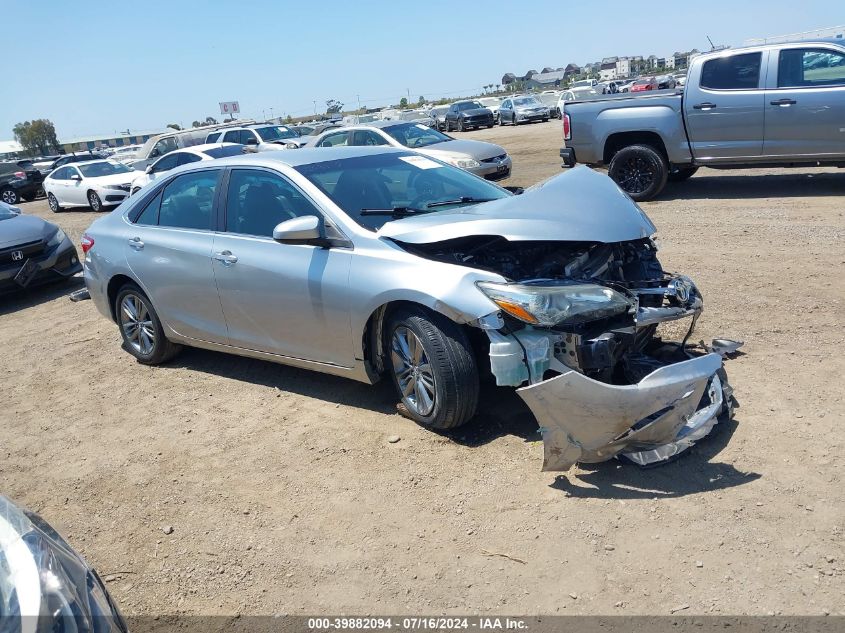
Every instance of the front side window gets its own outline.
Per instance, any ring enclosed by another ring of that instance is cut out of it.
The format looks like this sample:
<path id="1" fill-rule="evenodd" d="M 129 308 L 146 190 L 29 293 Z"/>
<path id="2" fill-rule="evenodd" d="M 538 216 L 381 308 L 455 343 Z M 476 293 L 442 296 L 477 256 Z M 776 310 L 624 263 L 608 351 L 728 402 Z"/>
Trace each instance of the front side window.
<path id="1" fill-rule="evenodd" d="M 154 164 L 152 172 L 159 173 L 168 171 L 176 167 L 181 154 L 171 154 L 161 159 Z"/>
<path id="2" fill-rule="evenodd" d="M 359 130 L 355 132 L 354 141 L 354 145 L 359 146 L 378 146 L 389 145 L 388 141 L 384 139 L 381 135 L 371 130 Z"/>
<path id="3" fill-rule="evenodd" d="M 343 132 L 339 132 L 326 135 L 320 142 L 318 147 L 330 147 L 345 146 L 349 144 L 349 132 L 345 131 Z"/>
<path id="4" fill-rule="evenodd" d="M 177 165 L 178 166 L 200 161 L 202 157 L 192 153 L 184 152 L 179 155 L 179 159 Z"/>
<path id="5" fill-rule="evenodd" d="M 272 237 L 273 229 L 280 223 L 300 216 L 311 215 L 321 217 L 320 211 L 286 179 L 279 175 L 264 170 L 234 169 L 230 175 L 226 209 L 226 232 L 265 237 Z"/>
<path id="6" fill-rule="evenodd" d="M 778 87 L 819 87 L 839 85 L 845 85 L 845 54 L 823 49 L 789 49 L 781 51 L 779 55 L 778 78 Z"/>
<path id="7" fill-rule="evenodd" d="M 174 150 L 178 149 L 177 143 L 174 137 L 167 137 L 169 138 L 162 139 L 157 142 L 154 147 L 151 154 L 153 156 L 162 156 Z"/>
<path id="8" fill-rule="evenodd" d="M 50 177 L 54 180 L 67 180 L 69 176 L 67 167 L 61 167 L 54 172 Z"/>
<path id="9" fill-rule="evenodd" d="M 169 227 L 202 230 L 210 230 L 212 226 L 212 215 L 213 203 L 219 175 L 219 170 L 207 170 L 188 173 L 176 177 L 165 188 L 161 195 L 158 225 Z"/>
<path id="10" fill-rule="evenodd" d="M 726 56 L 706 61 L 703 66 L 700 82 L 700 87 L 715 90 L 753 90 L 758 88 L 762 54 L 759 52 Z"/>
<path id="11" fill-rule="evenodd" d="M 223 142 L 242 143 L 239 130 L 232 130 L 227 132 L 226 132 L 223 138 Z"/>
<path id="12" fill-rule="evenodd" d="M 405 147 L 414 148 L 424 147 L 450 140 L 448 136 L 423 124 L 399 124 L 383 128 L 385 132 Z"/>

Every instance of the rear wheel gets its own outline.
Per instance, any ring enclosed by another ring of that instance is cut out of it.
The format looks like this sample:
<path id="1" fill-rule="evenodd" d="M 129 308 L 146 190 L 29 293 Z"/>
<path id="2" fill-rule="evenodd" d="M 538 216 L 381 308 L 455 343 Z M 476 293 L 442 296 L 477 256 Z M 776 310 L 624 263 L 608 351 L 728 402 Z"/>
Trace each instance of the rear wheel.
<path id="1" fill-rule="evenodd" d="M 93 191 L 89 191 L 87 197 L 90 207 L 93 211 L 98 212 L 102 210 L 102 202 L 98 194 Z"/>
<path id="2" fill-rule="evenodd" d="M 0 200 L 7 204 L 11 205 L 15 205 L 20 201 L 20 197 L 14 189 L 8 188 L 4 189 L 0 193 Z"/>
<path id="3" fill-rule="evenodd" d="M 52 212 L 56 213 L 60 212 L 63 208 L 59 205 L 58 201 L 52 193 L 49 193 L 47 197 L 48 203 L 50 208 Z"/>
<path id="4" fill-rule="evenodd" d="M 668 175 L 668 165 L 662 154 L 652 147 L 647 145 L 633 145 L 619 150 L 612 158 L 608 172 L 611 178 L 627 193 L 637 202 L 649 200 L 658 195 L 664 189 Z"/>
<path id="5" fill-rule="evenodd" d="M 124 348 L 141 363 L 153 365 L 167 361 L 180 351 L 180 347 L 167 339 L 160 321 L 150 301 L 136 284 L 125 284 L 118 293 L 115 302 L 115 313 L 124 343 Z"/>
<path id="6" fill-rule="evenodd" d="M 419 308 L 410 308 L 394 313 L 386 330 L 385 347 L 388 355 L 386 365 L 389 369 L 403 408 L 409 417 L 421 425 L 436 429 L 450 429 L 462 425 L 473 417 L 477 409 L 479 386 L 479 376 L 470 344 L 463 330 L 456 324 L 442 315 Z"/>
<path id="7" fill-rule="evenodd" d="M 671 171 L 668 176 L 668 182 L 681 182 L 685 181 L 694 175 L 697 171 L 699 167 L 686 167 L 684 168 L 678 168 Z"/>

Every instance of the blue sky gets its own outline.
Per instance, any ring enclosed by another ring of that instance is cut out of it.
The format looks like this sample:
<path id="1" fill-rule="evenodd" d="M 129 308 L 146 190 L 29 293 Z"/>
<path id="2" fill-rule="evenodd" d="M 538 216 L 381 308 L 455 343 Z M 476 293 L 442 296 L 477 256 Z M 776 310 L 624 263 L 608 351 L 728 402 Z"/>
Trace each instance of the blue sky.
<path id="1" fill-rule="evenodd" d="M 218 101 L 239 100 L 243 116 L 306 115 L 332 97 L 356 107 L 358 95 L 366 106 L 395 103 L 410 90 L 411 99 L 470 94 L 486 84 L 498 83 L 504 73 L 580 64 L 613 55 L 658 54 L 708 47 L 707 34 L 718 44 L 740 45 L 745 39 L 845 24 L 845 7 L 840 0 L 746 2 L 735 0 L 656 2 L 607 0 L 603 2 L 463 0 L 385 1 L 380 0 L 289 2 L 281 0 L 178 0 L 43 2 L 28 0 L 3 0 L 3 47 L 7 54 L 7 77 L 17 77 L 16 89 L 9 94 L 7 81 L 0 97 L 0 139 L 11 139 L 15 122 L 44 117 L 54 121 L 60 139 L 90 134 L 159 129 L 172 122 L 188 125 L 195 119 L 218 115 Z"/>

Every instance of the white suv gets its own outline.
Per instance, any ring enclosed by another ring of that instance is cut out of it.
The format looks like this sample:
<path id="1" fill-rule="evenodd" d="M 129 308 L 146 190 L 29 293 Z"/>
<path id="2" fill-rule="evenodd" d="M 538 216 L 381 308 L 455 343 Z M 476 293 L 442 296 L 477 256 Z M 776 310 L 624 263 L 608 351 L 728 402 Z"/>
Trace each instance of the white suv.
<path id="1" fill-rule="evenodd" d="M 267 124 L 236 128 L 230 128 L 213 132 L 206 137 L 206 143 L 238 143 L 246 146 L 255 151 L 276 151 L 283 148 L 294 149 L 301 147 L 307 140 L 286 126 L 280 125 Z"/>

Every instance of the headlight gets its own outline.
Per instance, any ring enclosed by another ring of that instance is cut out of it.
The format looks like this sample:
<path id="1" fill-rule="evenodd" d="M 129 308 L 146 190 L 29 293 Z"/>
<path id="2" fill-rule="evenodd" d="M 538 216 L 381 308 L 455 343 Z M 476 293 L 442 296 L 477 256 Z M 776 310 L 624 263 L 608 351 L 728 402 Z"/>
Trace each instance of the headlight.
<path id="1" fill-rule="evenodd" d="M 66 235 L 63 230 L 59 228 L 50 240 L 48 241 L 47 246 L 49 248 L 54 247 L 62 243 L 66 237 Z"/>
<path id="2" fill-rule="evenodd" d="M 0 613 L 4 624 L 11 624 L 11 630 L 25 630 L 102 631 L 106 633 L 126 632 L 126 625 L 98 576 L 58 533 L 39 517 L 23 511 L 0 495 Z M 38 626 L 27 626 L 28 621 Z M 15 619 L 20 619 L 16 627 Z"/>
<path id="3" fill-rule="evenodd" d="M 552 326 L 563 322 L 578 323 L 612 316 L 626 312 L 632 305 L 628 298 L 610 288 L 596 284 L 568 283 L 551 285 L 515 284 L 502 284 L 487 282 L 478 282 L 477 287 L 500 308 L 509 315 L 533 325 Z"/>
<path id="4" fill-rule="evenodd" d="M 446 161 L 455 166 L 462 169 L 471 169 L 479 167 L 480 163 L 476 160 L 471 158 L 450 158 Z"/>
<path id="5" fill-rule="evenodd" d="M 300 146 L 295 143 L 292 142 L 286 143 L 285 147 L 288 149 L 298 149 L 299 147 Z"/>
<path id="6" fill-rule="evenodd" d="M 121 190 L 125 191 L 125 185 L 104 185 L 103 188 L 113 190 Z"/>

